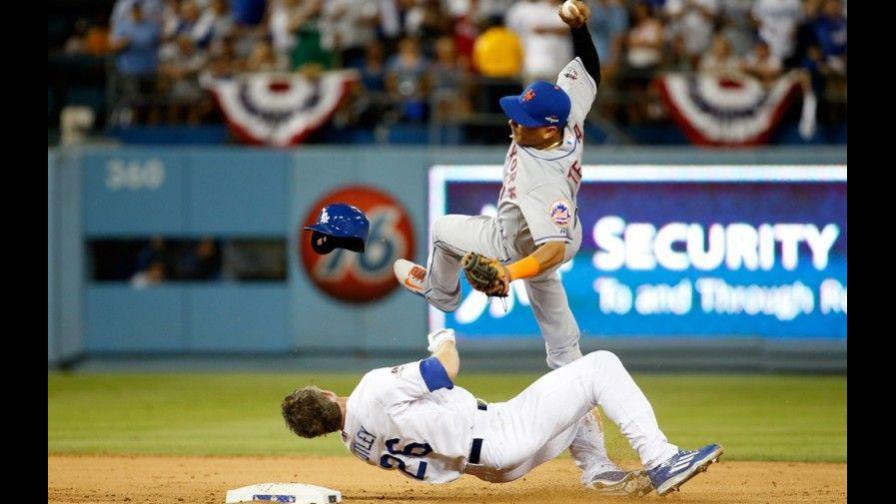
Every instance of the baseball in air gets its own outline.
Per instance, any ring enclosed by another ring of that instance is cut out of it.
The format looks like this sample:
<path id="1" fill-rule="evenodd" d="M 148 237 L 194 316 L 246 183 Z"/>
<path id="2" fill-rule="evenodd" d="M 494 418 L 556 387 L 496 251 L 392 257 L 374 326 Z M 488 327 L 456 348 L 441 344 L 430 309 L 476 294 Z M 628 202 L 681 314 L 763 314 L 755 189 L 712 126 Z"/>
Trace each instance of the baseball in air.
<path id="1" fill-rule="evenodd" d="M 576 18 L 580 14 L 579 9 L 575 6 L 573 1 L 567 0 L 562 4 L 561 8 L 561 12 L 565 18 L 571 19 Z"/>

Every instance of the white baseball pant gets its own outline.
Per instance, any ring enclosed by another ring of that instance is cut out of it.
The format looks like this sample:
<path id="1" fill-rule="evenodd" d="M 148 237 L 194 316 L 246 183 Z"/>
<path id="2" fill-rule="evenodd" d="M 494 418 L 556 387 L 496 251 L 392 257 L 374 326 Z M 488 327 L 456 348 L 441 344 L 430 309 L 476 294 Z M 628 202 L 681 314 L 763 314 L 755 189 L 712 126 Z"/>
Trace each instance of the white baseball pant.
<path id="1" fill-rule="evenodd" d="M 473 437 L 483 438 L 480 465 L 468 465 L 465 472 L 491 482 L 506 482 L 519 478 L 537 466 L 556 457 L 568 446 L 575 435 L 579 420 L 598 404 L 608 417 L 616 424 L 638 454 L 644 467 L 651 468 L 674 455 L 679 448 L 668 442 L 658 425 L 651 405 L 615 354 L 607 351 L 597 351 L 543 376 L 510 401 L 489 404 L 487 411 L 477 411 Z"/>

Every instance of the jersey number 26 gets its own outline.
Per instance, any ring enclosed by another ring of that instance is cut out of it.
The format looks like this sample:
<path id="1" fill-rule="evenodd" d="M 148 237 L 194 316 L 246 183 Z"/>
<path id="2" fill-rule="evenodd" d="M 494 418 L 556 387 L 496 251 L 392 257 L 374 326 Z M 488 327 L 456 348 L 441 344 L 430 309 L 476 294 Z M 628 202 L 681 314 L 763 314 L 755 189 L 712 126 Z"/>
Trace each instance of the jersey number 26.
<path id="1" fill-rule="evenodd" d="M 402 449 L 398 450 L 395 445 L 399 443 L 401 439 L 396 438 L 385 441 L 385 446 L 390 453 L 382 455 L 380 462 L 381 467 L 387 469 L 393 469 L 397 468 L 409 476 L 420 480 L 424 480 L 427 465 L 426 461 L 420 461 L 416 474 L 407 470 L 405 461 L 394 455 L 401 455 L 407 457 L 423 457 L 432 452 L 431 446 L 427 443 L 410 443 L 405 445 Z"/>

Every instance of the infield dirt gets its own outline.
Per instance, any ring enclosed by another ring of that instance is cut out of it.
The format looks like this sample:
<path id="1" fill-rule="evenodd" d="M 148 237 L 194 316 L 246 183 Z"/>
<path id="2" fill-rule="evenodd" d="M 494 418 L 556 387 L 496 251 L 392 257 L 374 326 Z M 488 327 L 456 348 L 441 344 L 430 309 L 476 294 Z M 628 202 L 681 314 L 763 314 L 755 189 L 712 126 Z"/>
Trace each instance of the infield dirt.
<path id="1" fill-rule="evenodd" d="M 627 498 L 601 496 L 583 489 L 578 483 L 578 472 L 570 459 L 555 460 L 540 466 L 523 478 L 507 484 L 490 484 L 467 475 L 448 485 L 425 485 L 362 463 L 350 457 L 198 457 L 154 456 L 48 455 L 48 503 L 189 503 L 222 504 L 227 489 L 263 482 L 297 482 L 315 484 L 340 490 L 346 503 L 555 503 L 634 502 Z M 846 503 L 846 463 L 748 462 L 722 460 L 683 486 L 682 491 L 662 498 L 653 493 L 643 499 L 654 502 L 707 504 Z"/>

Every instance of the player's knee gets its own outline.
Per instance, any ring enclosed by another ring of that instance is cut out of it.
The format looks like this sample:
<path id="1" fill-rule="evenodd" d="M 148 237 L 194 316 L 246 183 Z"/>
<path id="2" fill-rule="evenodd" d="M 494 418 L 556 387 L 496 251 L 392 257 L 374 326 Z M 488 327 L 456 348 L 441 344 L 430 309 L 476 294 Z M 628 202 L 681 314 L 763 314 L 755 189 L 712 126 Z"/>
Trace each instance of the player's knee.
<path id="1" fill-rule="evenodd" d="M 432 226 L 433 241 L 437 241 L 442 240 L 447 236 L 449 236 L 448 231 L 451 216 L 446 215 L 440 217 L 435 220 Z"/>
<path id="2" fill-rule="evenodd" d="M 461 300 L 459 295 L 452 297 L 448 299 L 441 299 L 437 300 L 429 298 L 427 298 L 430 304 L 431 304 L 441 311 L 448 313 L 454 312 L 459 306 Z"/>
<path id="3" fill-rule="evenodd" d="M 594 351 L 587 356 L 593 359 L 596 366 L 604 368 L 607 367 L 621 367 L 622 365 L 621 361 L 615 353 L 605 350 Z"/>
<path id="4" fill-rule="evenodd" d="M 554 369 L 561 367 L 581 358 L 582 354 L 578 344 L 556 349 L 548 348 L 547 353 L 546 361 L 549 368 Z"/>

